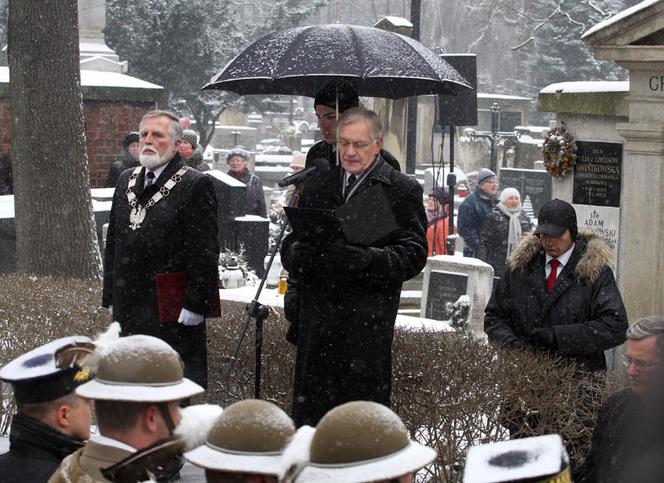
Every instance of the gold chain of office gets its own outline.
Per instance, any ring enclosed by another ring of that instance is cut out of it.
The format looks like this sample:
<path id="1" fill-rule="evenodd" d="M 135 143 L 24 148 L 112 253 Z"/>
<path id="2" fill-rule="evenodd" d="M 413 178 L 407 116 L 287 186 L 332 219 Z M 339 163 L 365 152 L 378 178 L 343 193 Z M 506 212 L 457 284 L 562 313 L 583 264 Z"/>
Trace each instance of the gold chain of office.
<path id="1" fill-rule="evenodd" d="M 544 140 L 543 147 L 544 166 L 551 175 L 557 177 L 565 177 L 570 174 L 576 160 L 577 146 L 575 140 L 569 133 L 564 126 L 551 129 L 547 134 Z"/>

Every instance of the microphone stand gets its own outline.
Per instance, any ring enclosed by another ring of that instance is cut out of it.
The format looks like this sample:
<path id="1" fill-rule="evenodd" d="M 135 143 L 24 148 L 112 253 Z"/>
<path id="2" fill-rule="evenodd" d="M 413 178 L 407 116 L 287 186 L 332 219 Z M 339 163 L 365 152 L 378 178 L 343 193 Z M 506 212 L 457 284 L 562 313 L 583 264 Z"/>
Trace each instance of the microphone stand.
<path id="1" fill-rule="evenodd" d="M 256 323 L 255 340 L 255 384 L 254 399 L 260 399 L 262 360 L 263 324 L 269 314 L 269 308 L 258 301 L 274 259 L 279 248 L 286 230 L 289 225 L 288 219 L 286 217 L 277 238 L 266 268 L 254 297 L 250 303 L 246 307 L 246 316 L 240 330 L 240 334 L 236 342 L 233 354 L 226 365 L 224 370 L 222 384 L 227 387 L 227 392 L 230 392 L 229 382 L 236 363 L 245 336 L 252 318 L 255 318 Z M 290 207 L 295 206 L 299 199 L 303 184 L 304 179 L 298 183 L 288 205 Z"/>

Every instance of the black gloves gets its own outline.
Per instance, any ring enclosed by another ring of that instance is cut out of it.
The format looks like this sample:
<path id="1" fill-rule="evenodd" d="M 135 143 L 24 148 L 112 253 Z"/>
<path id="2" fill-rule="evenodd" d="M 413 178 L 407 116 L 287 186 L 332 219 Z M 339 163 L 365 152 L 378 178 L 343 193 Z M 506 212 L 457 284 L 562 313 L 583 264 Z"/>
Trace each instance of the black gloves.
<path id="1" fill-rule="evenodd" d="M 529 334 L 528 339 L 531 345 L 535 347 L 547 349 L 557 349 L 557 343 L 554 329 L 550 327 L 544 328 L 536 328 Z"/>
<path id="2" fill-rule="evenodd" d="M 323 253 L 323 258 L 329 257 L 334 264 L 347 271 L 357 271 L 365 269 L 372 261 L 373 254 L 370 248 L 347 244 L 339 243 L 328 245 Z"/>
<path id="3" fill-rule="evenodd" d="M 287 250 L 285 264 L 290 273 L 303 274 L 308 270 L 316 267 L 316 258 L 318 258 L 318 253 L 312 245 L 308 242 L 294 241 Z"/>

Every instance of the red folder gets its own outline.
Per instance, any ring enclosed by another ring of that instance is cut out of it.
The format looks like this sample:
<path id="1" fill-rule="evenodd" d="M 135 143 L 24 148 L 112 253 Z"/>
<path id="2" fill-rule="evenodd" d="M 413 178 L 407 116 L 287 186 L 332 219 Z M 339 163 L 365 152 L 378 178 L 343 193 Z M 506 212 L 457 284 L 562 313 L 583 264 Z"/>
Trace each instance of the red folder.
<path id="1" fill-rule="evenodd" d="M 162 324 L 177 322 L 180 312 L 181 312 L 186 291 L 187 276 L 185 272 L 172 272 L 170 273 L 156 273 L 155 279 L 159 319 Z M 214 306 L 212 312 L 206 315 L 208 317 L 221 317 L 221 311 L 219 293 L 217 289 L 214 301 Z"/>

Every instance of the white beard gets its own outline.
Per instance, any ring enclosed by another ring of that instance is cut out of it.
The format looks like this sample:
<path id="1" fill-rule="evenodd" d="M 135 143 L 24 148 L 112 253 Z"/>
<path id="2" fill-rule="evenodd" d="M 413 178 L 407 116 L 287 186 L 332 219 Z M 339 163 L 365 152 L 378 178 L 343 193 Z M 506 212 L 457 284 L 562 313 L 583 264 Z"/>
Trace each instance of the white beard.
<path id="1" fill-rule="evenodd" d="M 170 159 L 169 154 L 172 150 L 173 146 L 162 156 L 156 154 L 150 155 L 142 153 L 139 156 L 139 161 L 142 166 L 149 170 L 153 170 L 167 163 Z"/>
<path id="2" fill-rule="evenodd" d="M 152 155 L 140 154 L 139 159 L 140 164 L 149 170 L 153 170 L 163 164 L 161 157 L 158 155 Z"/>

